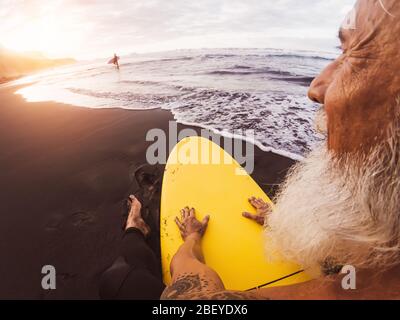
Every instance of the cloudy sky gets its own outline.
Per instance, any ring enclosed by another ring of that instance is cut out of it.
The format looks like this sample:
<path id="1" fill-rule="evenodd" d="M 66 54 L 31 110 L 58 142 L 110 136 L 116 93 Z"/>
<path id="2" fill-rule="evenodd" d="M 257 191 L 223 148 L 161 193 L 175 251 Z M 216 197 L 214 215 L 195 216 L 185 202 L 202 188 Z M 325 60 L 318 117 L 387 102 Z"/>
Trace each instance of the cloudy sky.
<path id="1" fill-rule="evenodd" d="M 41 51 L 52 57 L 69 56 L 80 58 L 91 58 L 108 56 L 115 51 L 121 54 L 133 52 L 161 51 L 174 49 L 208 47 L 279 47 L 299 49 L 325 49 L 335 46 L 337 30 L 346 13 L 351 9 L 356 0 L 121 0 L 117 1 L 105 0 L 0 0 L 0 44 L 8 48 L 21 51 Z"/>

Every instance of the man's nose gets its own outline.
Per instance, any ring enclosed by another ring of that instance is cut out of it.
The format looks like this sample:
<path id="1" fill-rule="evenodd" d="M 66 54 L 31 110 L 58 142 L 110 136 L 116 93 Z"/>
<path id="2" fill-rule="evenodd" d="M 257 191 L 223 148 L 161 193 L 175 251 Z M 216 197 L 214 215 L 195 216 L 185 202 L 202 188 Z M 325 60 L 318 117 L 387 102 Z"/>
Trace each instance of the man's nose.
<path id="1" fill-rule="evenodd" d="M 325 94 L 328 86 L 327 85 L 320 77 L 315 78 L 312 82 L 309 89 L 308 94 L 309 99 L 317 103 L 324 104 L 325 98 Z"/>
<path id="2" fill-rule="evenodd" d="M 308 93 L 308 97 L 313 101 L 321 104 L 325 104 L 325 98 L 327 90 L 333 79 L 338 66 L 337 60 L 327 66 L 321 73 L 321 74 L 314 79 L 311 84 Z"/>

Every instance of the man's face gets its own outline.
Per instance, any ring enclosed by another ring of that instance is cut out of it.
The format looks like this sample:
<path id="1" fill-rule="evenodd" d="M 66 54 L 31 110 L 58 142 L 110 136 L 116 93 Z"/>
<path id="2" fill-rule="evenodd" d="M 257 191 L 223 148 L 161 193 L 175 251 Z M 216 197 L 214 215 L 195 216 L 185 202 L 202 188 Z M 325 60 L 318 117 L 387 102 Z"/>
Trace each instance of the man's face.
<path id="1" fill-rule="evenodd" d="M 338 155 L 354 151 L 366 151 L 384 139 L 387 126 L 395 115 L 396 99 L 400 93 L 400 0 L 359 0 L 355 7 L 355 13 L 347 18 L 339 31 L 339 36 L 343 53 L 332 63 L 312 82 L 309 92 L 310 99 L 319 103 L 324 104 L 328 122 L 328 148 Z"/>

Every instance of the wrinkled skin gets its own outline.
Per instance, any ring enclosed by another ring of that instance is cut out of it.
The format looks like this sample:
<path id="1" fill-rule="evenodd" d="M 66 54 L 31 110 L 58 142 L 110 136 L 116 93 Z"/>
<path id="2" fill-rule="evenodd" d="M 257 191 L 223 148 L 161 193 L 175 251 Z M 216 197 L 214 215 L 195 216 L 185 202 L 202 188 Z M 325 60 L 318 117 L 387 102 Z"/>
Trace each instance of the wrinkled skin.
<path id="1" fill-rule="evenodd" d="M 356 5 L 357 14 L 356 29 L 340 29 L 343 53 L 333 62 L 312 82 L 309 92 L 310 99 L 324 105 L 327 116 L 328 138 L 327 146 L 338 157 L 351 153 L 368 153 L 371 147 L 379 143 L 386 138 L 389 120 L 394 118 L 396 110 L 396 100 L 400 93 L 400 61 L 399 57 L 400 47 L 400 0 L 382 0 L 388 13 L 384 11 L 378 0 L 359 0 Z M 400 272 L 399 267 L 379 274 L 376 270 L 357 272 L 357 290 L 343 290 L 341 286 L 342 275 L 330 277 L 323 277 L 305 283 L 284 287 L 267 288 L 244 292 L 226 290 L 218 274 L 206 265 L 202 258 L 200 234 L 204 234 L 204 226 L 199 222 L 195 224 L 199 227 L 198 233 L 192 230 L 193 223 L 187 224 L 185 220 L 180 223 L 180 231 L 187 239 L 175 255 L 171 264 L 173 283 L 164 292 L 162 298 L 169 299 L 301 299 L 398 299 L 400 295 L 400 282 L 397 276 Z M 260 214 L 260 218 L 244 213 L 244 217 L 261 223 L 267 211 L 260 212 L 255 203 L 251 202 Z"/>
<path id="2" fill-rule="evenodd" d="M 347 152 L 361 151 L 368 152 L 369 148 L 384 138 L 388 120 L 393 119 L 396 106 L 396 98 L 400 93 L 400 61 L 399 57 L 400 47 L 400 4 L 395 0 L 389 0 L 383 1 L 386 8 L 394 17 L 387 15 L 377 0 L 364 0 L 356 2 L 357 17 L 355 30 L 340 30 L 343 54 L 327 67 L 322 72 L 312 83 L 309 92 L 310 99 L 324 105 L 328 121 L 328 148 L 340 155 Z"/>

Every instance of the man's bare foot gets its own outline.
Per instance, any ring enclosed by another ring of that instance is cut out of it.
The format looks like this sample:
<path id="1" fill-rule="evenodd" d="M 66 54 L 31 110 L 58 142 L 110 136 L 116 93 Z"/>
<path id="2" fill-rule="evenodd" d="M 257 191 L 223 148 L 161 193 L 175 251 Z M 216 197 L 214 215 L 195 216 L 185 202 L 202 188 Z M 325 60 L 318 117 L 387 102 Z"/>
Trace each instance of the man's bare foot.
<path id="1" fill-rule="evenodd" d="M 271 205 L 267 203 L 260 198 L 251 197 L 248 200 L 252 206 L 256 209 L 256 214 L 252 214 L 248 212 L 244 212 L 242 213 L 243 217 L 250 219 L 261 225 L 265 225 L 265 220 L 266 218 L 272 211 Z"/>
<path id="2" fill-rule="evenodd" d="M 183 240 L 186 240 L 188 236 L 193 236 L 201 238 L 203 236 L 208 224 L 209 219 L 209 215 L 205 216 L 201 222 L 196 218 L 195 213 L 195 209 L 193 208 L 189 209 L 189 207 L 186 207 L 181 210 L 181 220 L 176 216 L 175 221 L 180 231 Z"/>
<path id="3" fill-rule="evenodd" d="M 141 204 L 134 195 L 129 195 L 128 205 L 130 205 L 130 211 L 127 220 L 125 230 L 133 227 L 138 229 L 143 233 L 145 237 L 150 233 L 150 229 L 148 225 L 146 224 L 141 215 Z"/>

